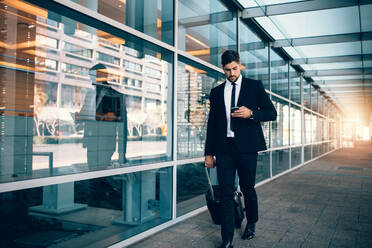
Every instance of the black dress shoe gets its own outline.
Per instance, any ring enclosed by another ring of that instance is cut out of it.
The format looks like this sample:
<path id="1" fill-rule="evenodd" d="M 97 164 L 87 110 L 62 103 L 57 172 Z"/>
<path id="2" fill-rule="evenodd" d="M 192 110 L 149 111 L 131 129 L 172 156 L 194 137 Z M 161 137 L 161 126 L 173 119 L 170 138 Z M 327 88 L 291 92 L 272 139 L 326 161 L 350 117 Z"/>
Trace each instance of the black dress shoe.
<path id="1" fill-rule="evenodd" d="M 244 232 L 242 236 L 243 241 L 244 240 L 248 240 L 251 239 L 255 237 L 255 223 L 248 223 Z"/>
<path id="2" fill-rule="evenodd" d="M 227 242 L 229 243 L 224 243 L 220 246 L 218 247 L 221 248 L 233 248 L 232 242 Z"/>

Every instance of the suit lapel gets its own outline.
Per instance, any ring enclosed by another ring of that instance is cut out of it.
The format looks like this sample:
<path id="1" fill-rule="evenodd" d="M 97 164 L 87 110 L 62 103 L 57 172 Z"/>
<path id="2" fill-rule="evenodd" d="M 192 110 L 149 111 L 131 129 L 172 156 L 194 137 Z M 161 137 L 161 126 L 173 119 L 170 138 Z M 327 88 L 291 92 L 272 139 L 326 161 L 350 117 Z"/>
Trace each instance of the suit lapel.
<path id="1" fill-rule="evenodd" d="M 247 89 L 246 90 L 247 86 L 247 83 L 245 79 L 243 78 L 242 78 L 240 90 L 238 98 L 237 106 L 242 106 L 242 101 L 243 101 L 242 99 L 245 94 L 246 96 L 245 92 Z"/>
<path id="2" fill-rule="evenodd" d="M 226 81 L 225 81 L 220 88 L 220 92 L 219 90 L 217 99 L 221 99 L 222 103 L 221 101 L 221 109 L 222 107 L 221 111 L 223 112 L 223 117 L 224 115 L 225 122 L 227 122 L 226 115 L 226 110 L 225 99 L 224 94 Z"/>

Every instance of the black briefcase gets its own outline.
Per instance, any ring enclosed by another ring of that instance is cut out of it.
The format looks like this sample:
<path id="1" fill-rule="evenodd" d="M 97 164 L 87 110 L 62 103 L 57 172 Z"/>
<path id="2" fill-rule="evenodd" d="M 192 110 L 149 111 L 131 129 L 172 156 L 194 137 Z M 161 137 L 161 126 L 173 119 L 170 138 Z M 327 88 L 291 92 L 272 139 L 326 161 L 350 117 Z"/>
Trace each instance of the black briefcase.
<path id="1" fill-rule="evenodd" d="M 222 223 L 223 213 L 222 206 L 220 189 L 218 185 L 214 185 L 212 186 L 207 168 L 205 168 L 207 177 L 208 179 L 209 188 L 205 196 L 206 197 L 207 207 L 211 216 L 212 219 L 215 224 L 220 224 Z M 235 227 L 240 228 L 242 222 L 244 218 L 244 211 L 243 196 L 241 192 L 240 191 L 236 191 L 235 193 L 234 191 L 234 207 Z"/>

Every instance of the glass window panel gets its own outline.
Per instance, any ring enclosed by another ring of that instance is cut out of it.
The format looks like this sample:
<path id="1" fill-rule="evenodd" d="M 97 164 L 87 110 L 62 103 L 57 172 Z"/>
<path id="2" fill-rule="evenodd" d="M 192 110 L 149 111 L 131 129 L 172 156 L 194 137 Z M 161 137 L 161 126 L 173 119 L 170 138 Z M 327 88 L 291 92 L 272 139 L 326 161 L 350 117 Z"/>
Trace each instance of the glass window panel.
<path id="1" fill-rule="evenodd" d="M 301 104 L 301 88 L 300 75 L 290 66 L 289 78 L 289 82 L 290 98 L 293 101 L 299 104 Z"/>
<path id="2" fill-rule="evenodd" d="M 53 185 L 4 193 L 0 194 L 0 211 L 2 215 L 0 226 L 2 233 L 2 246 L 7 247 L 44 247 L 57 246 L 62 248 L 95 246 L 100 247 L 106 247 L 157 226 L 170 220 L 172 211 L 172 178 L 173 172 L 172 167 L 164 168 L 107 177 Z"/>
<path id="3" fill-rule="evenodd" d="M 317 112 L 318 110 L 318 91 L 312 87 L 311 90 L 311 108 L 312 110 Z"/>
<path id="4" fill-rule="evenodd" d="M 323 106 L 324 108 L 323 104 L 324 104 L 322 95 L 320 94 L 319 93 L 318 100 L 318 113 L 323 114 Z"/>
<path id="5" fill-rule="evenodd" d="M 314 70 L 314 69 L 311 64 L 302 64 L 301 67 L 306 71 Z M 315 75 L 314 78 L 316 77 Z"/>
<path id="6" fill-rule="evenodd" d="M 169 44 L 173 44 L 173 0 L 153 0 L 149 1 L 143 0 L 92 0 L 88 1 L 78 1 L 78 3 L 86 7 L 118 22 L 131 27 L 152 37 L 156 38 Z M 70 1 L 77 2 L 75 0 Z"/>
<path id="7" fill-rule="evenodd" d="M 273 5 L 277 4 L 288 3 L 294 2 L 305 1 L 303 0 L 254 0 L 256 1 L 261 5 Z"/>
<path id="8" fill-rule="evenodd" d="M 312 119 L 311 124 L 312 126 L 311 131 L 312 129 L 312 133 L 311 137 L 312 135 L 311 141 L 314 142 L 320 141 L 318 139 L 318 126 L 319 124 L 317 120 L 317 116 L 315 115 L 311 115 Z"/>
<path id="9" fill-rule="evenodd" d="M 304 149 L 304 161 L 306 162 L 312 159 L 312 145 L 307 145 L 309 146 L 305 146 Z"/>
<path id="10" fill-rule="evenodd" d="M 302 57 L 296 49 L 295 47 L 283 47 L 284 50 L 294 59 L 302 58 Z M 302 64 L 301 66 L 303 66 Z"/>
<path id="11" fill-rule="evenodd" d="M 177 216 L 181 216 L 187 213 L 206 205 L 205 194 L 209 188 L 207 179 L 204 167 L 204 162 L 199 163 L 195 163 L 183 165 L 177 167 Z"/>
<path id="12" fill-rule="evenodd" d="M 336 124 L 333 120 L 329 120 L 331 121 L 328 121 L 328 130 L 329 140 L 333 140 L 336 139 L 337 135 L 336 137 Z"/>
<path id="13" fill-rule="evenodd" d="M 292 145 L 296 145 L 301 144 L 301 129 L 302 131 L 301 125 L 302 121 L 301 114 L 301 108 L 295 105 L 291 105 L 290 112 L 290 121 L 291 125 L 290 130 L 290 144 Z"/>
<path id="14" fill-rule="evenodd" d="M 98 60 L 106 62 L 111 64 L 118 65 L 120 64 L 120 59 L 117 57 L 112 56 L 104 53 L 98 52 L 96 52 L 97 57 L 95 58 Z"/>
<path id="15" fill-rule="evenodd" d="M 305 110 L 304 114 L 305 124 L 304 128 L 305 128 L 304 134 L 305 136 L 305 144 L 308 144 L 312 142 L 312 116 L 310 111 Z"/>
<path id="16" fill-rule="evenodd" d="M 177 107 L 178 111 L 177 122 L 177 130 L 178 142 L 177 144 L 178 158 L 185 158 L 200 157 L 204 156 L 204 149 L 209 109 L 209 95 L 212 88 L 216 86 L 220 81 L 222 74 L 218 74 L 210 69 L 203 67 L 185 59 L 183 57 L 179 57 L 180 60 L 178 64 L 178 87 L 177 91 L 178 97 Z"/>
<path id="17" fill-rule="evenodd" d="M 340 69 L 359 68 L 363 67 L 361 61 L 357 61 L 359 62 L 347 62 L 339 63 L 341 62 L 335 63 L 329 63 L 315 64 L 311 64 L 312 68 L 316 70 L 323 70 Z"/>
<path id="18" fill-rule="evenodd" d="M 329 126 L 328 121 L 327 119 L 323 119 L 323 131 L 324 135 L 323 136 L 323 140 L 327 141 L 330 140 Z"/>
<path id="19" fill-rule="evenodd" d="M 269 178 L 270 176 L 270 152 L 261 152 L 259 153 L 258 154 L 257 160 L 256 179 L 256 183 L 257 183 Z"/>
<path id="20" fill-rule="evenodd" d="M 312 157 L 315 158 L 319 156 L 320 156 L 320 145 L 322 144 L 315 144 L 317 145 L 312 145 Z"/>
<path id="21" fill-rule="evenodd" d="M 361 23 L 362 32 L 367 32 L 372 31 L 372 20 L 371 16 L 372 10 L 372 4 L 368 4 L 370 5 L 360 5 Z"/>
<path id="22" fill-rule="evenodd" d="M 278 150 L 272 151 L 272 175 L 274 176 L 289 169 L 290 164 L 289 163 L 289 149 L 285 149 L 283 150 Z"/>
<path id="23" fill-rule="evenodd" d="M 366 54 L 371 54 L 372 52 L 372 40 L 367 40 L 369 41 L 362 41 L 363 49 L 363 53 Z"/>
<path id="24" fill-rule="evenodd" d="M 274 97 L 273 96 L 272 100 L 275 107 L 278 113 L 276 121 L 271 122 L 272 124 L 272 133 L 271 137 L 272 141 L 272 147 L 277 147 L 289 145 L 289 103 L 281 99 Z"/>
<path id="25" fill-rule="evenodd" d="M 242 74 L 247 77 L 258 80 L 261 80 L 265 88 L 269 90 L 270 84 L 269 86 L 268 67 L 268 48 L 267 44 L 259 40 L 259 39 L 243 22 L 240 26 L 240 43 L 240 56 L 241 62 L 243 66 L 242 70 Z"/>
<path id="26" fill-rule="evenodd" d="M 372 61 L 363 61 L 364 68 L 368 67 L 372 67 Z"/>
<path id="27" fill-rule="evenodd" d="M 267 5 L 271 5 L 285 3 L 289 3 L 294 2 L 303 1 L 305 0 L 253 0 L 255 1 L 249 0 L 238 0 L 244 8 L 255 7 L 259 5 L 262 6 Z"/>
<path id="28" fill-rule="evenodd" d="M 272 21 L 269 17 L 263 16 L 265 17 L 258 17 L 254 19 L 260 24 L 261 28 L 262 26 L 275 40 L 284 39 L 285 39 L 285 37 L 283 33 L 281 31 L 280 27 Z"/>
<path id="29" fill-rule="evenodd" d="M 73 53 L 71 54 L 83 56 L 88 58 L 92 58 L 93 51 L 92 49 L 88 49 L 84 47 L 80 46 L 77 44 L 73 44 L 69 42 L 64 42 L 64 45 L 63 50 L 69 53 Z"/>
<path id="30" fill-rule="evenodd" d="M 220 0 L 190 1 L 184 1 L 178 0 L 179 29 L 178 32 L 179 36 L 178 43 L 179 48 L 190 54 L 219 67 L 221 66 L 221 61 L 220 56 L 227 49 L 236 50 L 236 14 L 228 9 Z"/>
<path id="31" fill-rule="evenodd" d="M 308 83 L 304 81 L 304 100 L 303 105 L 308 108 L 311 109 L 311 90 L 312 86 Z"/>
<path id="32" fill-rule="evenodd" d="M 291 168 L 295 167 L 301 164 L 302 162 L 302 147 L 297 147 L 295 148 L 291 148 Z"/>
<path id="33" fill-rule="evenodd" d="M 256 2 L 257 1 L 247 0 L 238 0 L 239 3 L 245 8 L 253 7 L 257 7 L 258 6 Z"/>
<path id="34" fill-rule="evenodd" d="M 357 6 L 341 8 L 304 12 L 288 14 L 273 16 L 271 17 L 274 21 L 283 30 L 285 30 L 287 38 L 294 38 L 316 36 L 320 36 L 338 34 L 359 32 L 360 28 L 359 21 L 359 14 Z"/>
<path id="35" fill-rule="evenodd" d="M 261 128 L 262 128 L 265 140 L 265 141 L 267 148 L 270 148 L 271 147 L 270 136 L 270 126 L 271 122 L 261 122 Z"/>
<path id="36" fill-rule="evenodd" d="M 328 81 L 329 80 L 346 80 L 361 79 L 372 78 L 372 75 L 350 75 L 346 76 L 326 76 L 318 77 L 322 80 Z"/>
<path id="37" fill-rule="evenodd" d="M 59 43 L 57 39 L 50 37 L 45 36 L 40 34 L 36 34 L 36 36 L 35 41 L 42 46 L 46 46 L 45 47 L 57 49 Z M 34 24 L 29 24 L 28 27 L 30 29 L 29 27 Z"/>
<path id="38" fill-rule="evenodd" d="M 317 121 L 316 134 L 316 139 L 317 143 L 319 141 L 323 141 L 324 139 L 324 126 L 323 128 L 324 123 L 324 119 L 320 117 L 317 117 Z"/>
<path id="39" fill-rule="evenodd" d="M 272 79 L 271 86 L 271 91 L 284 97 L 289 98 L 288 77 L 288 63 L 285 61 L 278 55 L 273 51 L 271 49 L 271 81 Z"/>
<path id="40" fill-rule="evenodd" d="M 1 95 L 0 172 L 2 181 L 12 181 L 52 175 L 71 174 L 91 170 L 112 168 L 152 162 L 170 160 L 172 156 L 172 111 L 166 111 L 172 109 L 172 73 L 173 53 L 164 51 L 145 42 L 134 45 L 133 39 L 127 41 L 123 39 L 47 10 L 20 1 L 2 12 L 3 21 L 12 32 L 4 32 L 0 37 L 0 42 L 7 45 L 1 47 L 0 64 L 5 65 L 0 68 L 0 88 L 6 94 Z M 119 62 L 126 60 L 151 69 L 151 73 L 127 70 L 127 65 Z M 151 89 L 142 86 L 142 80 L 152 85 Z M 136 56 L 125 53 L 129 48 L 136 52 Z M 123 82 L 134 82 L 135 87 L 130 87 Z M 23 22 L 28 25 L 16 25 Z M 94 53 L 97 60 L 92 60 Z M 156 71 L 156 76 L 151 75 Z M 39 33 L 45 34 L 39 37 Z"/>
<path id="41" fill-rule="evenodd" d="M 361 49 L 360 42 L 346 42 L 348 43 L 343 43 L 323 44 L 317 45 L 299 46 L 296 48 L 300 50 L 307 58 L 314 57 L 335 56 L 350 55 L 361 54 Z M 363 52 L 366 53 L 366 52 L 363 48 Z"/>

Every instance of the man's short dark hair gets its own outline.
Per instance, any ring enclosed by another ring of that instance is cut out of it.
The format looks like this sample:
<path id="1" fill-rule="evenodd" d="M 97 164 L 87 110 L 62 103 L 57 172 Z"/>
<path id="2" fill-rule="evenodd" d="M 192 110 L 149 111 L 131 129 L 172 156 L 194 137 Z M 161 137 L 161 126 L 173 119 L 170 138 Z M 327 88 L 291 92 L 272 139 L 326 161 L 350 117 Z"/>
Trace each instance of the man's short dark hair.
<path id="1" fill-rule="evenodd" d="M 234 61 L 235 62 L 240 63 L 240 58 L 239 53 L 234 50 L 228 50 L 224 52 L 221 57 L 221 62 L 223 67 L 227 64 L 228 64 Z"/>

